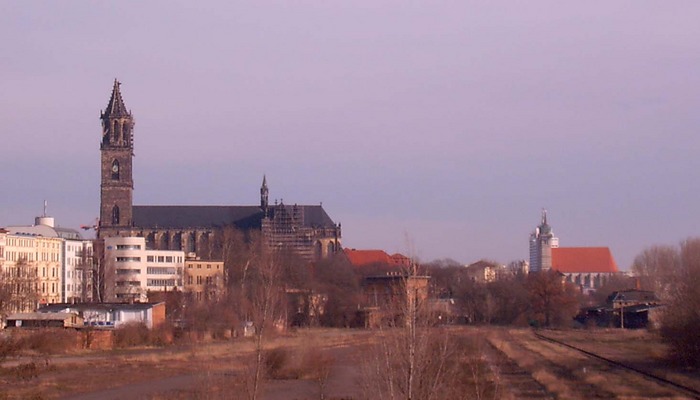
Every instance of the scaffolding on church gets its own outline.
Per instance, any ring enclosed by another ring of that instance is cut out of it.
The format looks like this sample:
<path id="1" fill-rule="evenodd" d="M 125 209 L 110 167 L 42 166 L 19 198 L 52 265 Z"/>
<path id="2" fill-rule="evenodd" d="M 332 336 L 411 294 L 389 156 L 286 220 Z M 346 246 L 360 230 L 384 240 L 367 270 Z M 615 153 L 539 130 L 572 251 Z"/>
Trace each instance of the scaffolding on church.
<path id="1" fill-rule="evenodd" d="M 304 227 L 304 207 L 299 205 L 287 206 L 281 203 L 272 208 L 273 212 L 271 216 L 264 218 L 262 222 L 262 231 L 269 245 L 275 249 L 292 251 L 304 259 L 310 261 L 316 258 L 317 249 L 314 242 L 315 234 L 314 229 L 309 227 Z"/>

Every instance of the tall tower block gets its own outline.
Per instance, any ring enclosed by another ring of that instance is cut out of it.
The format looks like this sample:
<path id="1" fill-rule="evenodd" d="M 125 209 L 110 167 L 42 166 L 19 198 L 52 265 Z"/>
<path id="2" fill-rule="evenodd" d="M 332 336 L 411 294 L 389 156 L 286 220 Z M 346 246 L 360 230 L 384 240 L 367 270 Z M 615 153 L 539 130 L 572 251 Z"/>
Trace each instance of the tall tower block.
<path id="1" fill-rule="evenodd" d="M 133 153 L 133 130 L 134 122 L 131 112 L 126 109 L 120 90 L 120 83 L 115 79 L 111 96 L 107 108 L 99 115 L 102 123 L 101 160 L 101 181 L 100 214 L 98 237 L 117 236 L 120 230 L 130 228 L 132 223 L 133 181 L 132 169 Z"/>
<path id="2" fill-rule="evenodd" d="M 543 208 L 541 223 L 530 236 L 529 244 L 530 246 L 530 272 L 546 271 L 552 268 L 552 254 L 551 249 L 559 247 L 559 239 L 554 237 L 551 226 L 547 223 L 547 212 Z"/>

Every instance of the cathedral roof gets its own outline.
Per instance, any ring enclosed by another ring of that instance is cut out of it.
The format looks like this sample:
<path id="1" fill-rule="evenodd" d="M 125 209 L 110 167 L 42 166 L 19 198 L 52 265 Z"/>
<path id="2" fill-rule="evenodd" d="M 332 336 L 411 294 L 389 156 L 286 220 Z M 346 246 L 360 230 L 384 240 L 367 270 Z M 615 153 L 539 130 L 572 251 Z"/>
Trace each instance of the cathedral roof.
<path id="1" fill-rule="evenodd" d="M 227 225 L 234 225 L 242 229 L 259 228 L 263 214 L 259 206 L 140 206 L 134 205 L 133 210 L 133 226 L 141 228 L 180 229 L 195 228 L 206 228 L 221 227 Z"/>
<path id="2" fill-rule="evenodd" d="M 115 79 L 112 93 L 108 104 L 105 110 L 102 115 L 103 118 L 125 116 L 131 116 L 127 109 L 123 101 L 122 96 L 120 92 L 120 87 L 121 83 Z"/>
<path id="3" fill-rule="evenodd" d="M 234 225 L 241 229 L 247 229 L 260 228 L 264 214 L 259 206 L 135 206 L 133 208 L 133 226 L 141 228 L 180 229 L 201 228 L 210 228 Z M 296 207 L 302 208 L 304 217 L 303 225 L 309 227 L 331 227 L 335 225 L 323 208 L 319 205 L 301 205 Z M 276 207 L 272 207 L 269 211 L 273 216 Z M 294 206 L 284 206 L 289 209 Z"/>
<path id="4" fill-rule="evenodd" d="M 561 247 L 557 248 L 552 248 L 552 269 L 556 270 L 563 273 L 614 273 L 618 272 L 618 268 L 610 250 L 608 247 Z"/>

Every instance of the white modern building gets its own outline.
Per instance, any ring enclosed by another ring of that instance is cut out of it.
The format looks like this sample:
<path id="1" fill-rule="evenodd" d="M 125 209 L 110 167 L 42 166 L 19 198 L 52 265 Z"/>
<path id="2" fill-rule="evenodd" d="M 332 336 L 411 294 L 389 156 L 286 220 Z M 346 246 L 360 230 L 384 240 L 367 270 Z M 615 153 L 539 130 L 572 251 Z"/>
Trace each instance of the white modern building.
<path id="1" fill-rule="evenodd" d="M 183 275 L 185 259 L 184 251 L 156 250 L 146 250 L 146 239 L 142 237 L 106 237 L 105 242 L 105 290 L 107 290 L 107 299 L 114 301 L 148 302 L 148 292 L 183 291 Z"/>
<path id="2" fill-rule="evenodd" d="M 555 237 L 550 226 L 547 224 L 547 212 L 543 209 L 541 223 L 530 236 L 529 241 L 529 251 L 530 255 L 529 272 L 537 272 L 551 269 L 552 265 L 552 248 L 559 248 L 559 239 Z"/>

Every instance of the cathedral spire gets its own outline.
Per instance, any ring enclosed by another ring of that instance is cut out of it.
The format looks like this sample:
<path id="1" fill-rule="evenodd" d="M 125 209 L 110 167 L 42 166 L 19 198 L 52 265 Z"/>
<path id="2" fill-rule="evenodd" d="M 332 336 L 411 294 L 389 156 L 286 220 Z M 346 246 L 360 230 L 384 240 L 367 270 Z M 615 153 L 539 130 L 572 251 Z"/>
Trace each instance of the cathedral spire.
<path id="1" fill-rule="evenodd" d="M 102 118 L 130 116 L 131 114 L 127 110 L 121 95 L 120 88 L 121 83 L 115 78 L 111 96 L 108 104 L 105 110 L 101 116 Z"/>
<path id="2" fill-rule="evenodd" d="M 260 206 L 262 210 L 266 213 L 267 213 L 268 205 L 269 205 L 268 200 L 269 191 L 266 180 L 266 175 L 264 175 L 263 178 L 262 184 L 260 190 Z"/>

